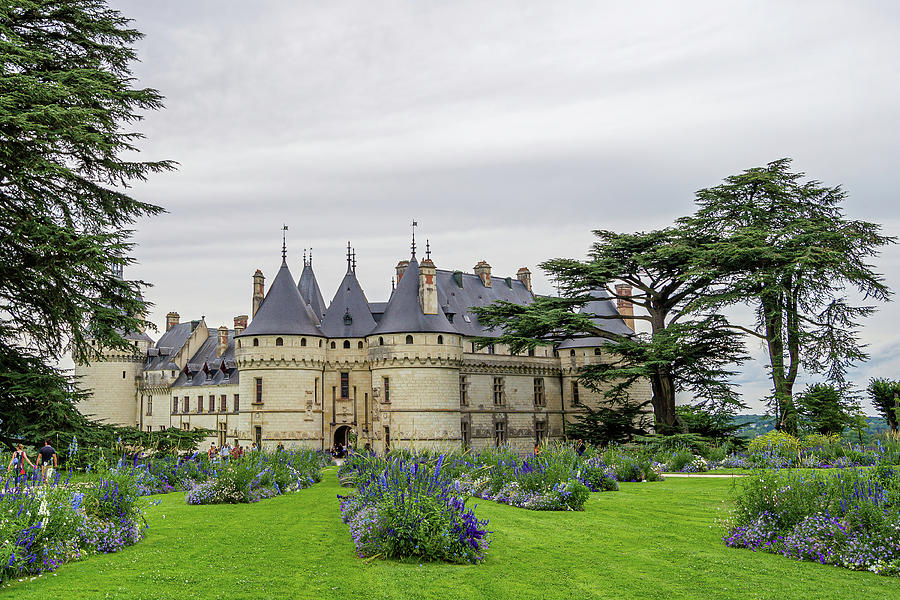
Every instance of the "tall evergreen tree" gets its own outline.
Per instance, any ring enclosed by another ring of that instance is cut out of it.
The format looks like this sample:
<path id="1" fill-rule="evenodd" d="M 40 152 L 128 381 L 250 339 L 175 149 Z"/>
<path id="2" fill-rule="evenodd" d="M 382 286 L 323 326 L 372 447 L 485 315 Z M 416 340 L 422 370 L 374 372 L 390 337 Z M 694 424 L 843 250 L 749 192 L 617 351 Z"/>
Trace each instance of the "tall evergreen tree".
<path id="1" fill-rule="evenodd" d="M 704 403 L 717 406 L 738 403 L 737 395 L 728 381 L 731 367 L 745 358 L 741 337 L 728 328 L 726 320 L 718 314 L 701 314 L 691 309 L 698 299 L 715 291 L 716 278 L 705 272 L 701 277 L 685 277 L 702 240 L 676 227 L 657 231 L 625 234 L 601 230 L 594 232 L 598 239 L 593 245 L 588 260 L 554 259 L 540 264 L 560 286 L 561 297 L 538 297 L 528 306 L 502 302 L 476 310 L 482 324 L 503 331 L 499 340 L 517 351 L 539 344 L 551 344 L 572 337 L 601 337 L 609 341 L 602 347 L 614 361 L 587 365 L 580 370 L 579 377 L 584 384 L 598 391 L 604 389 L 607 399 L 621 404 L 629 401 L 628 388 L 639 379 L 649 380 L 652 388 L 652 403 L 657 431 L 678 429 L 675 401 L 677 392 L 687 392 Z M 619 319 L 618 315 L 595 314 L 581 310 L 596 297 L 597 290 L 604 290 L 612 298 L 628 300 L 641 309 L 633 318 L 649 323 L 650 335 L 612 333 L 603 326 L 604 320 Z M 626 296 L 610 284 L 619 280 L 632 287 L 631 294 Z"/>
<path id="2" fill-rule="evenodd" d="M 156 90 L 135 87 L 129 65 L 137 58 L 132 46 L 143 34 L 130 27 L 129 20 L 100 0 L 11 0 L 0 4 L 0 255 L 0 413 L 6 432 L 40 403 L 54 402 L 71 405 L 77 398 L 70 379 L 53 367 L 66 351 L 78 362 L 91 361 L 103 348 L 129 348 L 125 334 L 144 328 L 147 306 L 139 291 L 146 283 L 121 279 L 122 267 L 132 262 L 131 224 L 139 217 L 158 214 L 163 209 L 128 196 L 129 183 L 174 167 L 171 161 L 139 162 L 123 157 L 134 152 L 141 135 L 127 129 L 141 118 L 141 111 L 160 109 L 162 97 Z"/>
<path id="3" fill-rule="evenodd" d="M 680 223 L 708 240 L 691 274 L 695 277 L 732 273 L 721 293 L 707 297 L 704 302 L 717 309 L 730 304 L 748 303 L 756 309 L 756 324 L 738 327 L 744 332 L 763 341 L 767 349 L 779 428 L 796 434 L 799 420 L 793 389 L 801 367 L 810 372 L 824 374 L 830 382 L 842 385 L 846 368 L 867 357 L 857 335 L 859 319 L 872 314 L 873 306 L 851 304 L 845 293 L 856 289 L 866 300 L 885 301 L 891 293 L 881 277 L 867 261 L 877 255 L 880 248 L 896 240 L 880 233 L 880 225 L 864 221 L 846 219 L 841 206 L 847 194 L 840 186 L 829 187 L 790 170 L 790 159 L 782 159 L 726 178 L 723 184 L 697 192 L 698 211 Z"/>

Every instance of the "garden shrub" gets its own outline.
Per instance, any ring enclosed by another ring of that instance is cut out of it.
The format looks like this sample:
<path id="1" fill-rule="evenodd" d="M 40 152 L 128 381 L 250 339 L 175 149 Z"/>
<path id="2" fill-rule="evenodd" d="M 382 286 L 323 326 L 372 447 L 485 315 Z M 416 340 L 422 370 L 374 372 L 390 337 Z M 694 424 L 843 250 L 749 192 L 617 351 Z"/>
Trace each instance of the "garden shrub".
<path id="1" fill-rule="evenodd" d="M 742 482 L 724 541 L 730 546 L 782 554 L 800 560 L 811 560 L 858 570 L 870 570 L 887 575 L 897 575 L 900 571 L 900 538 L 896 535 L 900 527 L 900 480 L 893 468 L 883 466 L 870 469 L 850 468 L 837 471 L 804 472 L 766 470 L 757 472 Z"/>
<path id="2" fill-rule="evenodd" d="M 797 461 L 800 449 L 800 441 L 792 435 L 781 431 L 773 430 L 763 435 L 753 439 L 749 444 L 748 449 L 749 454 L 758 457 L 764 457 L 771 455 L 780 458 L 789 463 Z"/>

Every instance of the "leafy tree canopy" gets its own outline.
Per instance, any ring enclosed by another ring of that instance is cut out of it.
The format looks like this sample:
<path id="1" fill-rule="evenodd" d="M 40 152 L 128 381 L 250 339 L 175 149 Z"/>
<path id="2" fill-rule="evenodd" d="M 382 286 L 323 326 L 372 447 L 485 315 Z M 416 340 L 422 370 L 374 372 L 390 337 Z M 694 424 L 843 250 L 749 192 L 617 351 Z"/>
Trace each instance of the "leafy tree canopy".
<path id="1" fill-rule="evenodd" d="M 158 214 L 162 208 L 133 199 L 127 192 L 129 183 L 174 167 L 170 161 L 140 162 L 124 158 L 134 153 L 141 134 L 126 129 L 141 118 L 141 112 L 161 107 L 161 96 L 153 89 L 135 87 L 129 64 L 136 59 L 132 44 L 142 36 L 127 19 L 100 0 L 13 0 L 0 4 L 0 206 L 0 354 L 3 431 L 22 430 L 24 417 L 37 405 L 55 404 L 63 410 L 77 400 L 70 380 L 51 366 L 67 351 L 78 363 L 93 360 L 102 348 L 130 349 L 127 333 L 144 329 L 147 304 L 139 294 L 144 282 L 122 280 L 122 267 L 132 262 L 131 224 L 140 217 Z"/>

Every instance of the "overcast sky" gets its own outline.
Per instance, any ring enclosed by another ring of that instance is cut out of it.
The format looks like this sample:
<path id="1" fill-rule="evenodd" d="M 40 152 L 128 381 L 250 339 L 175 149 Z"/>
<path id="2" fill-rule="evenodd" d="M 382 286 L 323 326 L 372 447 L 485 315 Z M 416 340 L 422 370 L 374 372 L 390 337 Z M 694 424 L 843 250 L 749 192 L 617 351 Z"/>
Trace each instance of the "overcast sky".
<path id="1" fill-rule="evenodd" d="M 157 306 L 150 318 L 162 328 L 168 310 L 216 327 L 250 311 L 251 273 L 260 267 L 270 282 L 280 263 L 281 225 L 287 223 L 289 263 L 297 278 L 303 248 L 314 247 L 315 270 L 327 302 L 344 274 L 347 239 L 357 248 L 358 276 L 370 300 L 387 300 L 394 264 L 409 255 L 409 222 L 418 220 L 420 244 L 429 238 L 437 267 L 468 270 L 484 258 L 501 277 L 555 256 L 583 257 L 597 227 L 631 232 L 664 226 L 693 210 L 693 193 L 739 171 L 785 156 L 795 158 L 794 168 L 829 184 L 843 184 L 849 193 L 848 215 L 882 223 L 887 234 L 900 234 L 895 178 L 900 149 L 900 5 L 893 2 L 438 2 L 112 1 L 144 34 L 134 71 L 141 85 L 158 88 L 166 97 L 166 108 L 141 122 L 143 159 L 176 159 L 179 169 L 133 188 L 137 198 L 164 206 L 169 214 L 137 223 L 137 264 L 126 275 L 154 283 L 146 295 Z M 862 386 L 870 376 L 900 377 L 900 341 L 895 331 L 900 311 L 892 304 L 867 321 L 862 332 L 873 358 L 851 375 Z M 768 388 L 763 362 L 748 363 L 740 378 L 746 402 L 756 411 Z M 900 287 L 900 250 L 889 248 L 875 264 L 894 289 Z M 535 272 L 536 292 L 550 293 L 549 282 Z"/>

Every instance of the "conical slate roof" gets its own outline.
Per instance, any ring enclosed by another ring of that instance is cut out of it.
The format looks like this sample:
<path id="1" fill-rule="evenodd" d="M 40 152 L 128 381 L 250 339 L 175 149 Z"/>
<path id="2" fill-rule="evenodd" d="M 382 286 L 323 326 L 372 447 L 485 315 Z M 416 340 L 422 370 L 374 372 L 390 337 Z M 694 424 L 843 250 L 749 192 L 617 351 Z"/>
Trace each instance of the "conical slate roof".
<path id="1" fill-rule="evenodd" d="M 348 270 L 322 320 L 321 327 L 324 334 L 329 337 L 364 337 L 371 333 L 376 327 L 376 323 L 370 311 L 368 302 L 362 289 L 353 271 Z"/>
<path id="2" fill-rule="evenodd" d="M 294 281 L 286 262 L 284 260 L 282 265 L 257 312 L 250 324 L 238 337 L 243 337 L 255 335 L 300 335 L 321 336 L 322 334 L 308 312 L 303 298 Z"/>
<path id="3" fill-rule="evenodd" d="M 309 305 L 313 312 L 321 322 L 326 310 L 324 300 L 313 271 L 311 263 L 305 263 L 297 286 L 306 304 Z"/>
<path id="4" fill-rule="evenodd" d="M 427 315 L 423 313 L 418 297 L 419 277 L 419 270 L 417 260 L 413 257 L 410 262 L 394 292 L 373 334 L 407 332 L 426 332 L 455 333 L 455 330 L 439 307 L 436 315 Z"/>

